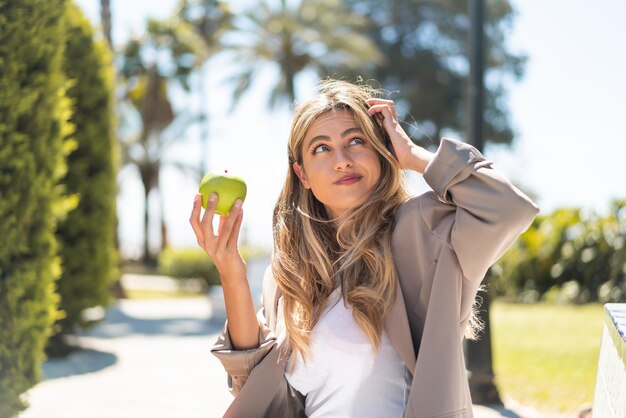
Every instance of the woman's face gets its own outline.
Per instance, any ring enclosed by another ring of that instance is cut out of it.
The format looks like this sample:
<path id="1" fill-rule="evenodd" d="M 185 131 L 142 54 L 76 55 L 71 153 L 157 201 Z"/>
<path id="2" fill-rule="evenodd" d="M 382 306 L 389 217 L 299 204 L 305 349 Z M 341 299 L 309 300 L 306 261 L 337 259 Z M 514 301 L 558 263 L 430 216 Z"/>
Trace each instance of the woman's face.
<path id="1" fill-rule="evenodd" d="M 302 146 L 302 166 L 294 162 L 293 167 L 305 188 L 311 189 L 316 198 L 325 206 L 328 215 L 333 219 L 347 210 L 361 205 L 371 194 L 381 175 L 381 166 L 378 154 L 364 134 L 358 127 L 351 112 L 347 110 L 338 110 L 326 113 L 318 117 L 313 123 L 305 136 Z"/>

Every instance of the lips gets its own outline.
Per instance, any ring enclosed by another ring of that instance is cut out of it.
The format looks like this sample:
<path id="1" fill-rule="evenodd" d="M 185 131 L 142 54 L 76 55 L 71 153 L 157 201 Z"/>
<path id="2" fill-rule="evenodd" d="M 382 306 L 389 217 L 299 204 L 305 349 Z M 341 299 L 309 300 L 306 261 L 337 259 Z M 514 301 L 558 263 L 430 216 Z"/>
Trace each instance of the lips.
<path id="1" fill-rule="evenodd" d="M 358 182 L 362 177 L 363 176 L 355 175 L 346 175 L 335 182 L 335 184 L 342 185 L 349 185 Z"/>

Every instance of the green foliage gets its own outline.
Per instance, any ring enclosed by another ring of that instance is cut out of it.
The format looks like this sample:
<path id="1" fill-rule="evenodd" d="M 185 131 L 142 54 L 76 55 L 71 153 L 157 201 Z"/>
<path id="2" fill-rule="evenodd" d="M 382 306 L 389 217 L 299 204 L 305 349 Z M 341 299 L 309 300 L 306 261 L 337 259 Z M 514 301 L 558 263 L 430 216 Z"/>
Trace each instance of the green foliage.
<path id="1" fill-rule="evenodd" d="M 313 71 L 319 75 L 324 75 L 341 67 L 359 72 L 364 67 L 376 65 L 383 60 L 383 56 L 372 40 L 363 33 L 369 21 L 363 16 L 349 11 L 340 0 L 310 0 L 298 2 L 288 2 L 260 1 L 245 12 L 237 15 L 235 22 L 235 34 L 225 46 L 234 51 L 241 70 L 230 78 L 235 87 L 233 105 L 247 92 L 265 63 L 275 67 L 278 73 L 277 82 L 272 85 L 268 103 L 272 107 L 285 100 L 291 105 L 296 98 L 295 85 L 295 77 L 307 71 Z"/>
<path id="2" fill-rule="evenodd" d="M 393 98 L 398 100 L 400 117 L 407 120 L 414 118 L 420 129 L 438 142 L 443 130 L 451 130 L 458 133 L 464 132 L 467 124 L 467 81 L 469 70 L 468 35 L 469 31 L 468 2 L 464 0 L 440 0 L 436 1 L 416 0 L 345 0 L 346 5 L 357 14 L 370 17 L 371 23 L 367 32 L 384 56 L 384 64 L 373 69 L 359 68 L 357 73 L 344 71 L 339 74 L 351 74 L 378 80 L 387 91 L 398 92 Z M 493 0 L 485 3 L 485 20 L 484 25 L 485 43 L 485 141 L 497 143 L 511 143 L 513 136 L 505 101 L 505 81 L 522 75 L 525 57 L 514 54 L 507 49 L 507 38 L 513 22 L 514 14 L 510 0 Z M 429 139 L 422 137 L 417 141 L 424 146 L 433 146 Z"/>
<path id="3" fill-rule="evenodd" d="M 188 93 L 191 89 L 190 76 L 204 61 L 206 54 L 204 41 L 198 36 L 193 27 L 177 18 L 177 17 L 162 21 L 151 19 L 147 21 L 146 34 L 129 40 L 119 57 L 120 73 L 124 79 L 124 96 L 128 106 L 122 114 L 123 121 L 128 128 L 121 141 L 124 164 L 134 165 L 139 172 L 144 189 L 144 262 L 151 264 L 154 260 L 150 253 L 149 230 L 150 206 L 147 202 L 151 191 L 159 190 L 161 169 L 167 165 L 198 175 L 197 169 L 182 161 L 175 161 L 168 155 L 169 147 L 185 137 L 186 130 L 202 119 L 201 115 L 176 111 L 171 99 L 172 91 Z M 162 231 L 167 231 L 162 211 L 160 212 Z M 162 233 L 162 247 L 167 246 L 167 233 Z M 165 204 L 161 193 L 161 205 Z"/>
<path id="4" fill-rule="evenodd" d="M 214 264 L 204 251 L 199 248 L 175 249 L 171 248 L 167 248 L 160 253 L 158 260 L 159 270 L 162 274 L 179 279 L 202 279 L 207 288 L 211 286 L 221 285 L 219 274 Z"/>
<path id="5" fill-rule="evenodd" d="M 534 302 L 542 298 L 547 301 L 566 303 L 582 303 L 590 301 L 611 302 L 618 302 L 626 300 L 626 201 L 613 201 L 609 215 L 602 216 L 577 209 L 560 209 L 549 215 L 537 217 L 532 225 L 494 267 L 493 292 L 523 302 Z"/>
<path id="6" fill-rule="evenodd" d="M 217 269 L 212 261 L 202 249 L 198 248 L 183 248 L 179 249 L 167 248 L 161 252 L 158 260 L 159 270 L 162 274 L 183 280 L 188 279 L 202 279 L 207 288 L 211 286 L 218 286 L 222 284 Z M 248 247 L 244 247 L 239 249 L 242 257 L 246 261 L 254 258 L 258 258 L 264 256 L 264 252 L 261 248 Z"/>
<path id="7" fill-rule="evenodd" d="M 71 132 L 69 117 L 69 103 L 65 97 L 65 80 L 62 71 L 64 24 L 66 0 L 0 0 L 0 235 L 3 243 L 0 247 L 0 418 L 15 417 L 26 405 L 20 395 L 40 380 L 40 366 L 44 359 L 44 348 L 58 314 L 57 308 L 58 298 L 54 292 L 54 282 L 61 272 L 54 233 L 58 219 L 71 204 L 70 200 L 65 199 L 59 182 L 65 173 L 64 159 L 73 144 L 65 140 Z"/>
<path id="8" fill-rule="evenodd" d="M 222 38 L 225 33 L 234 29 L 233 22 L 235 15 L 230 6 L 228 1 L 222 0 L 181 0 L 177 14 L 183 21 L 188 22 L 201 37 L 206 45 L 207 51 L 207 55 L 212 55 L 221 51 L 223 47 Z"/>
<path id="9" fill-rule="evenodd" d="M 89 307 L 108 304 L 110 286 L 117 276 L 117 256 L 115 245 L 116 209 L 115 201 L 116 193 L 115 140 L 113 124 L 113 77 L 112 56 L 104 40 L 95 42 L 92 26 L 75 5 L 67 9 L 67 33 L 64 66 L 64 70 L 71 86 L 66 93 L 74 105 L 71 120 L 76 129 L 73 136 L 78 148 L 70 154 L 68 160 L 68 170 L 63 182 L 67 189 L 77 200 L 77 205 L 60 224 L 57 236 L 59 240 L 62 263 L 62 274 L 57 284 L 65 317 L 60 322 L 63 332 L 73 332 L 77 326 L 86 326 L 81 317 L 82 311 Z"/>

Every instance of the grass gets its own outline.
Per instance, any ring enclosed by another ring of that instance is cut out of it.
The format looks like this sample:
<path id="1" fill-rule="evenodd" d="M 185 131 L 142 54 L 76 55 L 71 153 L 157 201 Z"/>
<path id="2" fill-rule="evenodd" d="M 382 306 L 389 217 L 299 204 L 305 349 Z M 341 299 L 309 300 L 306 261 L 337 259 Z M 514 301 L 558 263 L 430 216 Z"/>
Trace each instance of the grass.
<path id="1" fill-rule="evenodd" d="M 524 305 L 505 303 L 496 301 L 492 304 L 491 319 L 494 366 L 498 387 L 503 398 L 509 397 L 522 404 L 530 406 L 540 411 L 573 412 L 592 402 L 603 323 L 603 307 L 599 304 L 591 304 L 579 306 L 538 304 L 534 305 Z"/>

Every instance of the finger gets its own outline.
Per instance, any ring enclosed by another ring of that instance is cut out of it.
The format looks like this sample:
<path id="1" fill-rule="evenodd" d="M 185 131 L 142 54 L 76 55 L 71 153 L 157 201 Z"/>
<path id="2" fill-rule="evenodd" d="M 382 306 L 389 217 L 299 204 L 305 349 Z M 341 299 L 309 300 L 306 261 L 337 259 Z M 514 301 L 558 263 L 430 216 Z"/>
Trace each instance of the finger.
<path id="1" fill-rule="evenodd" d="M 205 237 L 214 238 L 215 236 L 212 223 L 214 216 L 217 203 L 217 196 L 215 193 L 211 193 L 201 222 L 201 226 L 204 233 Z"/>
<path id="2" fill-rule="evenodd" d="M 242 223 L 243 215 L 243 209 L 240 209 L 237 217 L 234 224 L 228 241 L 226 247 L 227 249 L 231 249 L 236 248 L 238 243 L 238 239 Z"/>
<path id="3" fill-rule="evenodd" d="M 390 123 L 389 128 L 393 127 L 393 122 L 397 122 L 393 114 L 388 105 L 378 104 L 380 105 L 374 105 L 368 109 L 368 114 L 371 116 L 377 113 L 383 114 L 385 124 L 386 123 Z"/>
<path id="4" fill-rule="evenodd" d="M 239 212 L 241 209 L 242 201 L 239 199 L 237 199 L 234 205 L 229 214 L 221 226 L 220 231 L 218 237 L 217 250 L 224 250 L 229 240 L 230 235 Z"/>
<path id="5" fill-rule="evenodd" d="M 389 107 L 394 118 L 397 119 L 397 113 L 395 103 L 394 101 L 390 100 L 378 99 L 374 98 L 372 99 L 368 99 L 366 100 L 367 104 L 371 107 L 383 105 L 381 106 L 387 106 Z"/>
<path id="6" fill-rule="evenodd" d="M 201 204 L 201 194 L 196 194 L 194 198 L 193 208 L 190 217 L 189 221 L 199 244 L 203 239 L 203 234 L 200 222 Z"/>
<path id="7" fill-rule="evenodd" d="M 370 99 L 366 99 L 366 103 L 371 106 L 371 105 L 376 104 L 386 104 L 395 105 L 395 103 L 393 100 L 389 100 L 378 98 L 368 98 Z"/>

